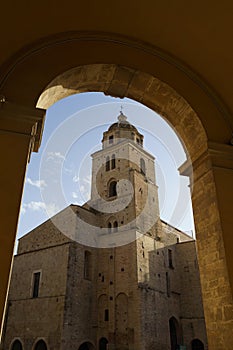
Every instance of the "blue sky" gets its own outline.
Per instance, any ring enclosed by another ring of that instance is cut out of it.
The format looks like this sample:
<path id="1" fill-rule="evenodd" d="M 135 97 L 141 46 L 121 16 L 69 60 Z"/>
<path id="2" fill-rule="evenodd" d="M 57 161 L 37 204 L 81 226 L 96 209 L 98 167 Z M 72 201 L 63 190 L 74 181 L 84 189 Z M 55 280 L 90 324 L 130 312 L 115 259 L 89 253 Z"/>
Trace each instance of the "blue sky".
<path id="1" fill-rule="evenodd" d="M 132 100 L 113 98 L 100 93 L 84 93 L 71 96 L 59 101 L 49 108 L 47 112 L 42 142 L 39 153 L 32 153 L 27 170 L 18 229 L 18 238 L 48 219 L 49 216 L 54 214 L 70 204 L 82 204 L 88 200 L 90 196 L 91 166 L 91 154 L 101 148 L 102 133 L 107 130 L 110 124 L 115 122 L 122 106 L 124 114 L 128 117 L 128 121 L 137 127 L 144 136 L 144 148 L 156 157 L 156 175 L 159 188 L 159 197 L 161 218 L 176 227 L 189 233 L 194 230 L 193 220 L 190 197 L 189 182 L 188 178 L 179 176 L 177 169 L 186 159 L 185 152 L 175 132 L 164 119 L 146 107 Z"/>

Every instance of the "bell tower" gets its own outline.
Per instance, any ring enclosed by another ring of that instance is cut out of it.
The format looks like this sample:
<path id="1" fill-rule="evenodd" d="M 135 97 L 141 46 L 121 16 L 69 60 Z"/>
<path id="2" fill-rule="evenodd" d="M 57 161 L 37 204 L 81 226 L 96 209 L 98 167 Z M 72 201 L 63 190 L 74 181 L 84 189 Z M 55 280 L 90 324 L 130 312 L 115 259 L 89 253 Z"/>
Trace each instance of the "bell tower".
<path id="1" fill-rule="evenodd" d="M 127 117 L 121 111 L 117 121 L 110 126 L 107 131 L 103 133 L 102 146 L 102 150 L 95 152 L 92 156 L 92 169 L 91 206 L 102 213 L 103 227 L 108 228 L 110 232 L 116 232 L 130 230 L 135 230 L 142 234 L 156 235 L 155 223 L 159 217 L 158 190 L 155 180 L 155 170 L 154 157 L 143 148 L 143 136 L 137 129 L 137 128 L 127 121 Z"/>

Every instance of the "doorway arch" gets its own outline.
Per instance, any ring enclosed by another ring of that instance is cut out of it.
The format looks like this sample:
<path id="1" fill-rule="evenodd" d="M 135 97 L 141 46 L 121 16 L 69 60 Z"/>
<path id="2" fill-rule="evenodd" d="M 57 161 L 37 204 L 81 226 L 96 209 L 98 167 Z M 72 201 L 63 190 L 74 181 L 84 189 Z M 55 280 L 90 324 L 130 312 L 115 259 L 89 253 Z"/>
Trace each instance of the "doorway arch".
<path id="1" fill-rule="evenodd" d="M 193 339 L 191 343 L 191 349 L 194 350 L 204 350 L 204 345 L 201 340 L 197 339 Z"/>
<path id="2" fill-rule="evenodd" d="M 99 349 L 97 350 L 107 350 L 107 347 L 108 341 L 105 337 L 101 337 L 103 338 L 100 338 L 99 343 Z"/>
<path id="3" fill-rule="evenodd" d="M 43 339 L 41 339 L 37 341 L 35 345 L 34 350 L 48 350 L 48 349 L 47 345 Z"/>
<path id="4" fill-rule="evenodd" d="M 23 347 L 21 341 L 18 339 L 16 339 L 11 346 L 11 350 L 23 350 Z"/>
<path id="5" fill-rule="evenodd" d="M 180 333 L 180 329 L 179 324 L 176 318 L 175 317 L 171 317 L 169 320 L 169 324 L 170 338 L 170 349 L 173 350 L 177 350 L 178 345 L 180 344 L 180 340 L 181 336 Z"/>
<path id="6" fill-rule="evenodd" d="M 94 350 L 94 347 L 92 343 L 88 342 L 86 342 L 82 343 L 79 347 L 78 350 Z"/>

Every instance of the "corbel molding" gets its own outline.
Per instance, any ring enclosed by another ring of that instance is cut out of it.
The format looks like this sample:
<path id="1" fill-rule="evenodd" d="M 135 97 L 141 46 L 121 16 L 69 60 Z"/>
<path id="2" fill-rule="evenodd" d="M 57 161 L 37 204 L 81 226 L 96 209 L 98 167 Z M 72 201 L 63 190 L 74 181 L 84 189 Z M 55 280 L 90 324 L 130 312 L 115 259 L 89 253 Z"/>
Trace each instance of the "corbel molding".
<path id="1" fill-rule="evenodd" d="M 181 175 L 191 177 L 194 173 L 194 180 L 196 181 L 212 168 L 219 168 L 233 170 L 233 146 L 231 145 L 218 143 L 209 141 L 208 144 L 208 148 L 192 163 L 190 158 L 181 165 L 178 170 Z"/>

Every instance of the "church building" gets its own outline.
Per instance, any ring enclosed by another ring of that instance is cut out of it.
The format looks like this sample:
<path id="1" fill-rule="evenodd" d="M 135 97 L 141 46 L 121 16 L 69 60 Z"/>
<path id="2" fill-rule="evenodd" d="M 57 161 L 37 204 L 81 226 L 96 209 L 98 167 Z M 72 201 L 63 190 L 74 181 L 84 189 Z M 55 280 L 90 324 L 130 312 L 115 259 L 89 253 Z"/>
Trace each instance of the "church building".
<path id="1" fill-rule="evenodd" d="M 207 342 L 195 241 L 189 236 L 160 219 L 158 193 L 155 171 L 155 158 L 143 148 L 143 135 L 129 122 L 121 111 L 117 121 L 103 133 L 102 149 L 92 154 L 92 179 L 90 200 L 83 205 L 71 205 L 21 238 L 14 261 L 3 334 L 2 350 L 179 350 L 207 350 Z"/>

